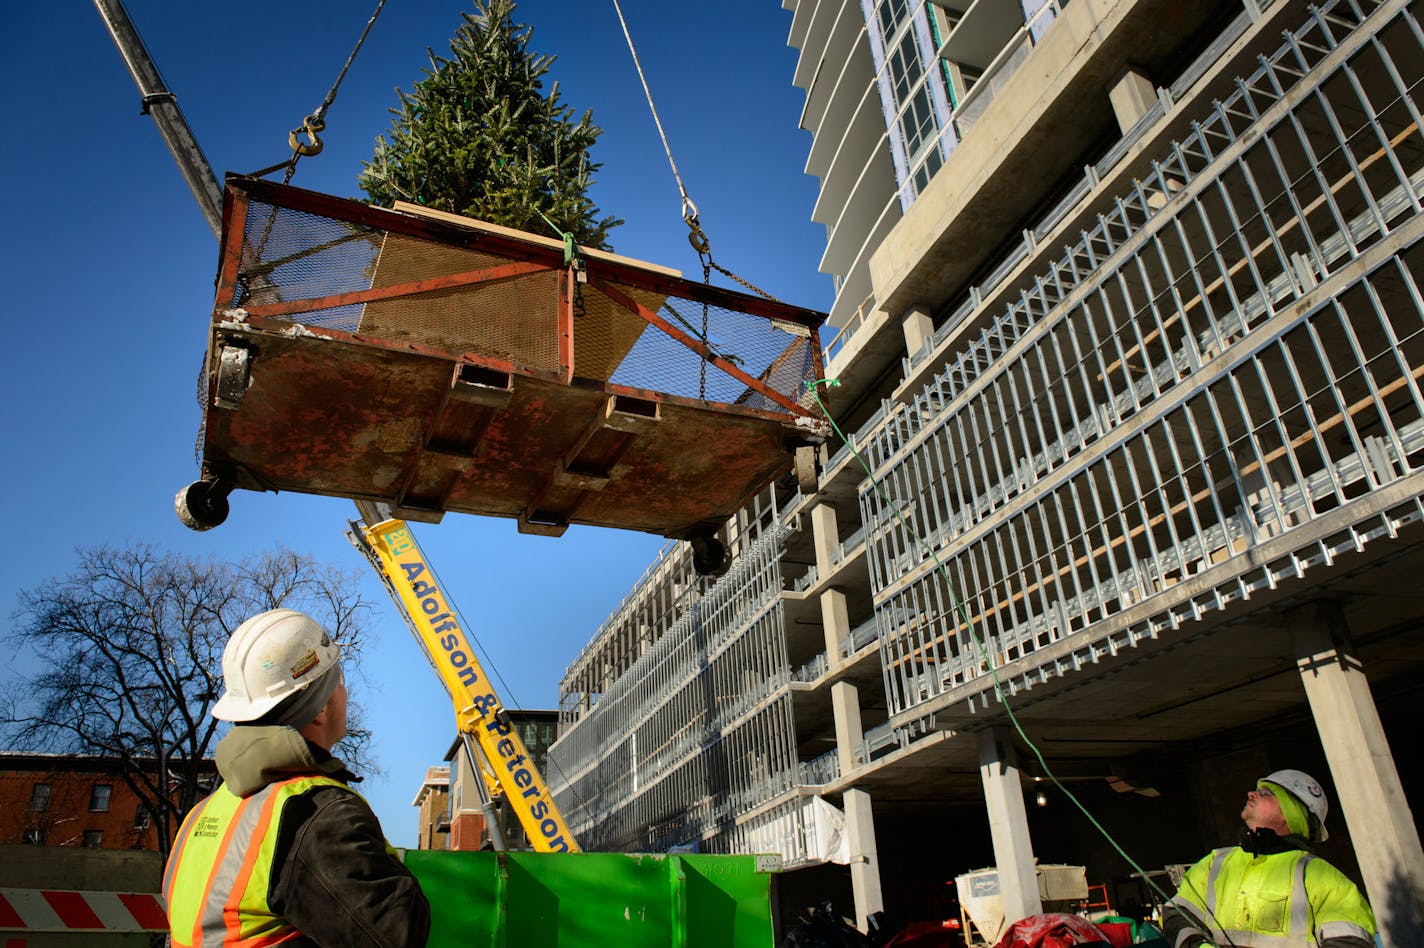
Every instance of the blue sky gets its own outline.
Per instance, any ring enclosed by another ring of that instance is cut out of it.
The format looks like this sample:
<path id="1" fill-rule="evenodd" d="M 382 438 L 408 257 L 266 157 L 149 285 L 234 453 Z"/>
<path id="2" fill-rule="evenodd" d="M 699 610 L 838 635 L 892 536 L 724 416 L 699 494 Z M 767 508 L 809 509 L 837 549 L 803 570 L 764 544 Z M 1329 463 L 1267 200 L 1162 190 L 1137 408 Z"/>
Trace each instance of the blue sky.
<path id="1" fill-rule="evenodd" d="M 12 550 L 0 563 L 0 616 L 8 623 L 20 592 L 70 572 L 79 546 L 146 543 L 182 552 L 236 558 L 280 543 L 361 575 L 364 590 L 378 604 L 367 668 L 374 689 L 362 693 L 383 773 L 362 787 L 396 845 L 414 845 L 416 812 L 409 806 L 427 766 L 439 763 L 454 736 L 451 707 L 380 586 L 342 536 L 352 505 L 339 499 L 239 492 L 228 524 L 202 535 L 186 531 L 172 513 L 172 495 L 194 477 L 199 410 L 195 398 L 216 271 L 216 244 L 150 119 L 139 114 L 138 93 L 90 2 L 12 4 L 0 42 L 0 73 L 10 94 L 11 130 L 0 145 L 0 179 L 7 183 L 0 246 L 5 341 L 0 350 L 6 462 L 0 469 Z M 810 221 L 816 181 L 802 173 L 811 137 L 797 128 L 804 95 L 789 84 L 797 56 L 786 44 L 791 15 L 771 2 L 680 4 L 625 0 L 624 10 L 673 150 L 718 262 L 789 303 L 825 310 L 832 304 L 831 280 L 817 271 L 825 230 Z M 287 132 L 320 103 L 376 3 L 309 0 L 297 3 L 127 0 L 127 7 L 216 172 L 248 172 L 285 159 Z M 661 537 L 577 527 L 558 539 L 520 536 L 511 521 L 455 516 L 416 532 L 491 663 L 504 677 L 508 705 L 554 708 L 564 668 L 652 560 Z M 593 193 L 602 210 L 628 222 L 611 235 L 615 251 L 701 276 L 679 215 L 679 197 L 610 0 L 581 4 L 526 1 L 516 15 L 534 28 L 533 49 L 558 56 L 551 72 L 569 105 L 591 109 L 604 134 L 593 154 L 603 165 Z M 325 152 L 301 162 L 294 185 L 357 197 L 356 175 L 388 121 L 396 86 L 409 89 L 427 61 L 427 47 L 443 54 L 465 6 L 453 0 L 391 0 L 328 113 Z"/>

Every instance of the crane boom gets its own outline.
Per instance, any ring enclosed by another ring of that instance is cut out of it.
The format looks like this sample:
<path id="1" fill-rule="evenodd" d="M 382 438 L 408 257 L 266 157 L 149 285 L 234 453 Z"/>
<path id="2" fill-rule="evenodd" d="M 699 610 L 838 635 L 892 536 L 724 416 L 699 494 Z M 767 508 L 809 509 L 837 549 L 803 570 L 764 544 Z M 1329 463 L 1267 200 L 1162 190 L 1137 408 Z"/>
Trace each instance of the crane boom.
<path id="1" fill-rule="evenodd" d="M 121 0 L 93 0 L 141 94 L 143 112 L 152 117 L 198 205 L 215 237 L 220 237 L 222 226 L 222 191 L 212 170 L 185 119 L 174 95 L 167 87 L 148 53 Z"/>
<path id="2" fill-rule="evenodd" d="M 543 779 L 480 664 L 444 591 L 440 589 L 428 562 L 404 520 L 387 519 L 371 525 L 353 525 L 352 540 L 375 565 L 409 621 L 417 639 L 453 700 L 459 731 L 482 752 L 534 849 L 543 852 L 575 852 L 580 851 Z"/>

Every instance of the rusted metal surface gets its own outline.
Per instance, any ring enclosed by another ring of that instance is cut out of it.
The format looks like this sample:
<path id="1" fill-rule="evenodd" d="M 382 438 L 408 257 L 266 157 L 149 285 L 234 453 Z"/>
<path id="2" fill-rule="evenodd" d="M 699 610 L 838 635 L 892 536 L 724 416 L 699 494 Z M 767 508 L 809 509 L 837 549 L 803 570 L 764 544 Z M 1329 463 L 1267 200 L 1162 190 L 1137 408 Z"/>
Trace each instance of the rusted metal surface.
<path id="1" fill-rule="evenodd" d="M 528 532 L 556 534 L 572 523 L 617 527 L 682 538 L 709 532 L 791 464 L 794 447 L 824 438 L 827 424 L 806 406 L 806 388 L 820 370 L 815 331 L 824 315 L 682 280 L 663 270 L 604 255 L 587 257 L 586 306 L 572 305 L 573 280 L 557 250 L 543 242 L 380 209 L 262 182 L 229 182 L 225 239 L 208 353 L 210 387 L 203 442 L 203 474 L 252 490 L 284 490 L 389 502 L 407 519 L 438 519 L 444 511 L 510 517 Z M 238 398 L 215 403 L 218 367 L 235 349 L 244 351 L 251 383 Z M 545 340 L 530 340 L 525 313 L 539 312 Z M 802 327 L 802 339 L 774 321 Z M 659 377 L 675 383 L 670 391 L 654 386 Z M 500 340 L 479 352 L 482 339 Z"/>

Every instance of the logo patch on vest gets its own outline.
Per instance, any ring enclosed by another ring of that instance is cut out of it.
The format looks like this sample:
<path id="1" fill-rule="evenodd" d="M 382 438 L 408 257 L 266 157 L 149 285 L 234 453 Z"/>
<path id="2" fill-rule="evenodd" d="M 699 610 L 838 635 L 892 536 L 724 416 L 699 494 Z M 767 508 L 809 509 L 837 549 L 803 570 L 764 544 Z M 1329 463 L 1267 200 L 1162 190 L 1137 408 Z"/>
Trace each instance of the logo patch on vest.
<path id="1" fill-rule="evenodd" d="M 215 838 L 219 837 L 220 823 L 218 817 L 201 816 L 194 825 L 191 833 L 192 837 L 205 838 Z"/>

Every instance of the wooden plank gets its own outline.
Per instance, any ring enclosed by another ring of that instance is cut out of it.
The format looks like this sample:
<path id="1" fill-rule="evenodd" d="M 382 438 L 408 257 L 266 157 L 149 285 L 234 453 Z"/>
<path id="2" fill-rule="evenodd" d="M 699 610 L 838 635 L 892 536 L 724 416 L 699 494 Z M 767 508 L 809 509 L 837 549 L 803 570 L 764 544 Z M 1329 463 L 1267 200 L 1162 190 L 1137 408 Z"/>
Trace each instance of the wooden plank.
<path id="1" fill-rule="evenodd" d="M 482 232 L 562 250 L 565 243 L 560 239 L 523 231 L 460 215 L 398 200 L 391 206 L 394 210 L 464 227 Z M 681 271 L 606 251 L 579 246 L 578 251 L 580 256 L 593 260 L 599 260 L 640 269 L 659 276 L 681 279 L 683 275 Z"/>

